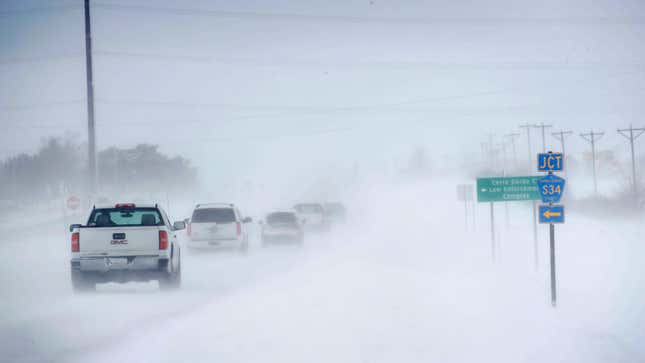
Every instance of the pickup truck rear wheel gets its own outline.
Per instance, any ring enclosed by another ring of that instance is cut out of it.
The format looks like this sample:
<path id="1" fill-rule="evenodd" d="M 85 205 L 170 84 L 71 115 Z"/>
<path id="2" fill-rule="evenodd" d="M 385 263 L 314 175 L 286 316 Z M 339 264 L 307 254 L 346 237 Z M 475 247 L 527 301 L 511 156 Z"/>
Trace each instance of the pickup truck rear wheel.
<path id="1" fill-rule="evenodd" d="M 239 252 L 243 255 L 247 255 L 249 250 L 249 246 L 248 239 L 243 241 L 239 248 Z"/>
<path id="2" fill-rule="evenodd" d="M 177 267 L 172 271 L 165 272 L 163 276 L 158 280 L 160 289 L 163 290 L 171 290 L 178 289 L 181 285 L 181 260 L 179 257 Z"/>
<path id="3" fill-rule="evenodd" d="M 96 290 L 96 283 L 92 280 L 79 271 L 71 270 L 71 281 L 74 292 L 90 292 Z"/>

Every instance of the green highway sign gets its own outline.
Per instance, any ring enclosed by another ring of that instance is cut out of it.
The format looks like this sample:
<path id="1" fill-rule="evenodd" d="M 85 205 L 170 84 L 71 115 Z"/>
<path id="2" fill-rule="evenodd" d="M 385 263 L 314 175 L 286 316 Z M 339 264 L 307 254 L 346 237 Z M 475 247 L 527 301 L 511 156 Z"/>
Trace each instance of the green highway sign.
<path id="1" fill-rule="evenodd" d="M 515 201 L 520 201 L 541 200 L 541 196 L 539 190 L 537 182 L 542 176 L 518 176 L 514 177 L 503 177 L 481 178 L 477 178 L 477 198 L 478 202 L 492 202 Z"/>

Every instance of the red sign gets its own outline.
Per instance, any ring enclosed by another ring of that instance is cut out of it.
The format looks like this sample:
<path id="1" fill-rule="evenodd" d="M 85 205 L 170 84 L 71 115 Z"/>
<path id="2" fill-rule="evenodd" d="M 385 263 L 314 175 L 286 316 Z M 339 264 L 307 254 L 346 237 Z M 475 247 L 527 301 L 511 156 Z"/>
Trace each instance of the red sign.
<path id="1" fill-rule="evenodd" d="M 67 208 L 68 208 L 72 210 L 75 210 L 79 208 L 80 206 L 80 199 L 76 196 L 71 196 L 66 200 Z"/>

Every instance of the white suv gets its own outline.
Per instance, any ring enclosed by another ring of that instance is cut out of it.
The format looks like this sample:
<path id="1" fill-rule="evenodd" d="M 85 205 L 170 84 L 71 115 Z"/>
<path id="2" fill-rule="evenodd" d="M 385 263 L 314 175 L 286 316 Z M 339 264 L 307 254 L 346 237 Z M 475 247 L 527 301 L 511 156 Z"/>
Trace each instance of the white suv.
<path id="1" fill-rule="evenodd" d="M 188 239 L 188 247 L 195 248 L 236 248 L 243 252 L 247 252 L 249 244 L 248 231 L 246 225 L 253 220 L 248 217 L 244 218 L 238 209 L 234 204 L 222 203 L 210 203 L 208 204 L 197 204 L 194 210 L 187 229 Z"/>
<path id="2" fill-rule="evenodd" d="M 330 225 L 325 215 L 324 209 L 321 203 L 298 203 L 294 207 L 303 225 L 305 230 L 310 231 L 325 231 L 329 230 Z"/>

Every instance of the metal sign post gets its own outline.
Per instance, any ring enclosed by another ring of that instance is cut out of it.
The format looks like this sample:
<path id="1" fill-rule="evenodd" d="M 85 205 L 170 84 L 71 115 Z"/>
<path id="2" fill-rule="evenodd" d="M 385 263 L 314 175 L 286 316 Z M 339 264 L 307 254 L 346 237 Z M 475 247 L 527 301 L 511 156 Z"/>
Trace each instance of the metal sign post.
<path id="1" fill-rule="evenodd" d="M 557 301 L 556 277 L 555 260 L 555 235 L 554 224 L 550 222 L 549 226 L 550 242 L 550 275 L 551 297 L 551 303 L 553 307 L 556 307 Z"/>
<path id="2" fill-rule="evenodd" d="M 474 186 L 471 184 L 457 184 L 457 200 L 464 202 L 464 216 L 465 230 L 468 231 L 468 202 L 470 201 L 472 202 L 474 198 Z M 473 226 L 474 224 L 474 217 L 473 218 Z M 474 210 L 474 204 L 473 207 Z M 474 215 L 474 211 L 473 214 Z"/>
<path id="3" fill-rule="evenodd" d="M 553 172 L 563 170 L 563 165 L 564 155 L 561 153 L 555 153 L 550 152 L 546 153 L 538 154 L 538 171 L 548 172 L 547 176 L 541 178 L 538 182 L 539 189 L 542 201 L 549 204 L 540 206 L 539 215 L 539 221 L 543 224 L 549 224 L 550 252 L 550 269 L 551 303 L 554 308 L 557 303 L 556 270 L 555 251 L 555 223 L 564 223 L 564 206 L 552 204 L 559 202 L 564 191 L 565 183 L 564 179 L 554 175 Z"/>
<path id="4" fill-rule="evenodd" d="M 477 202 L 490 202 L 491 234 L 491 254 L 494 261 L 496 254 L 495 226 L 494 219 L 494 202 L 525 201 L 532 201 L 541 199 L 537 183 L 539 176 L 517 176 L 515 177 L 503 177 L 481 178 L 477 178 Z"/>
<path id="5" fill-rule="evenodd" d="M 494 203 L 490 201 L 490 208 L 491 228 L 491 257 L 493 262 L 494 262 L 496 258 L 495 243 L 496 245 L 495 238 L 495 231 L 494 210 Z"/>
<path id="6" fill-rule="evenodd" d="M 539 250 L 538 245 L 537 222 L 537 206 L 535 201 L 532 201 L 533 228 L 533 239 L 534 261 L 534 267 L 535 271 L 538 271 L 539 267 Z"/>
<path id="7" fill-rule="evenodd" d="M 468 230 L 468 205 L 466 200 L 464 200 L 464 227 L 467 232 Z"/>

